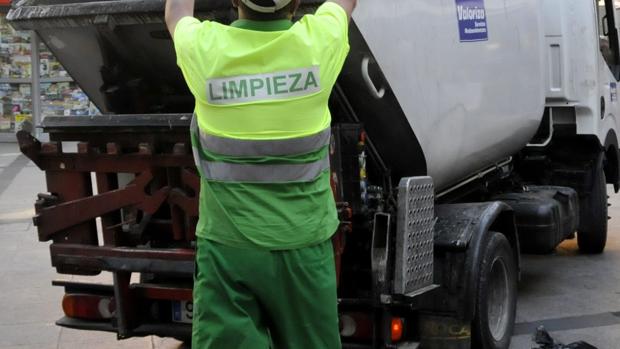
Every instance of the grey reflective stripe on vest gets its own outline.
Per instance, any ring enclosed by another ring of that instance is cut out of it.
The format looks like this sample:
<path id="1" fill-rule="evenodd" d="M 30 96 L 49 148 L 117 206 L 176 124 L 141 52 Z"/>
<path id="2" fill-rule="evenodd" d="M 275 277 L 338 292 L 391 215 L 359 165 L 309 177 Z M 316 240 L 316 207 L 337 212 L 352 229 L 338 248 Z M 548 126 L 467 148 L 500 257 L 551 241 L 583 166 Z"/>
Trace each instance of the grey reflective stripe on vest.
<path id="1" fill-rule="evenodd" d="M 222 162 L 212 162 L 201 159 L 199 149 L 192 147 L 196 165 L 204 179 L 219 181 L 265 183 L 307 182 L 314 180 L 330 167 L 329 156 L 311 163 L 299 164 L 242 164 Z M 329 128 L 319 133 L 308 137 L 296 139 L 285 140 L 278 146 L 292 146 L 301 149 L 317 150 L 329 143 L 331 131 Z M 274 152 L 283 153 L 275 148 L 275 143 L 280 141 L 250 141 L 243 143 L 246 153 L 241 154 L 246 156 L 266 154 L 256 154 L 250 145 L 260 144 L 259 147 L 268 153 L 271 148 L 273 152 L 267 155 L 283 155 Z M 192 119 L 190 130 L 191 134 L 198 146 L 203 146 L 196 114 Z M 298 144 L 290 143 L 286 145 L 286 141 L 294 141 L 301 140 Z M 221 141 L 229 141 L 223 138 L 218 137 Z M 230 146 L 232 142 L 225 145 Z M 285 150 L 288 155 L 289 150 Z"/>
<path id="2" fill-rule="evenodd" d="M 311 181 L 315 179 L 330 167 L 329 159 L 327 157 L 318 161 L 306 164 L 289 164 L 267 165 L 245 164 L 237 164 L 221 162 L 214 162 L 202 161 L 202 168 L 203 176 L 209 180 L 239 182 L 268 183 L 303 182 Z"/>
<path id="3" fill-rule="evenodd" d="M 190 133 L 191 137 L 195 139 L 196 144 L 193 144 L 192 149 L 192 151 L 194 159 L 197 169 L 201 169 L 202 167 L 201 163 L 201 159 L 198 148 L 196 147 L 200 144 L 199 141 L 199 131 L 197 118 L 198 118 L 196 114 L 193 114 L 191 122 L 190 131 Z"/>
<path id="4" fill-rule="evenodd" d="M 200 131 L 200 141 L 203 148 L 216 154 L 230 156 L 249 156 L 276 156 L 299 155 L 317 151 L 330 144 L 331 129 L 327 128 L 320 132 L 309 136 L 291 139 L 271 140 L 244 140 L 220 137 L 214 135 L 210 135 Z"/>

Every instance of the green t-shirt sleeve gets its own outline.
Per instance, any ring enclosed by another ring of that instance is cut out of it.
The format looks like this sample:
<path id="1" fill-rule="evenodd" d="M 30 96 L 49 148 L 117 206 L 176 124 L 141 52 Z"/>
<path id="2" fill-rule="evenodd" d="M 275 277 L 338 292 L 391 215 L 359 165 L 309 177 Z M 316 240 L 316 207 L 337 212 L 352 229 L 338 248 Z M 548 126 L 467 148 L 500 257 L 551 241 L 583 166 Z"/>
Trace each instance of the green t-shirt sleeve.
<path id="1" fill-rule="evenodd" d="M 177 64 L 180 68 L 190 89 L 195 96 L 199 96 L 201 88 L 196 82 L 196 77 L 202 76 L 202 70 L 201 63 L 204 64 L 203 57 L 204 45 L 208 43 L 204 39 L 208 34 L 211 22 L 207 21 L 203 22 L 194 17 L 186 16 L 179 20 L 175 28 L 173 39 L 176 54 Z"/>
<path id="2" fill-rule="evenodd" d="M 322 43 L 320 49 L 325 61 L 321 69 L 325 71 L 321 74 L 330 78 L 329 82 L 333 84 L 340 72 L 350 49 L 349 42 L 349 21 L 346 11 L 338 4 L 331 2 L 327 2 L 320 6 L 314 15 L 310 16 L 309 27 L 317 27 L 315 33 L 321 37 L 318 41 Z"/>

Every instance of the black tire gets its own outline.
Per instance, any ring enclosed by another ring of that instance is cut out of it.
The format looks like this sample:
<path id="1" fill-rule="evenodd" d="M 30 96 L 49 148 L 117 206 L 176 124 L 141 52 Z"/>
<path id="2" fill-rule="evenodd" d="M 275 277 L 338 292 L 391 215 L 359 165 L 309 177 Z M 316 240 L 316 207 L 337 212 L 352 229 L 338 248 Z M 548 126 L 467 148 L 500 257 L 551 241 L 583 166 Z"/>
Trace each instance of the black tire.
<path id="1" fill-rule="evenodd" d="M 606 178 L 601 160 L 593 171 L 593 180 L 591 192 L 585 201 L 585 207 L 582 207 L 582 224 L 577 236 L 578 245 L 581 252 L 588 254 L 599 254 L 603 252 L 605 248 L 607 239 L 608 219 L 608 207 Z"/>
<path id="2" fill-rule="evenodd" d="M 479 268 L 478 286 L 476 298 L 476 312 L 472 327 L 472 349 L 505 349 L 509 348 L 514 326 L 516 311 L 518 270 L 514 252 L 509 242 L 503 234 L 495 232 L 489 232 L 490 236 L 483 255 Z"/>

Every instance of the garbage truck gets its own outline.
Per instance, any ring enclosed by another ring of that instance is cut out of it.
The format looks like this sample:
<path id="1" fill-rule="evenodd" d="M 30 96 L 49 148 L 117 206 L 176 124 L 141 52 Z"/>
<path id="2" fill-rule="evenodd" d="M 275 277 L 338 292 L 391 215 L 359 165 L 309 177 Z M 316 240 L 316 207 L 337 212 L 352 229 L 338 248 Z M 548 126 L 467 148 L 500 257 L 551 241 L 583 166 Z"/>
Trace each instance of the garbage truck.
<path id="1" fill-rule="evenodd" d="M 360 1 L 350 26 L 351 50 L 330 100 L 333 123 L 330 149 L 331 181 L 341 223 L 333 238 L 336 261 L 341 338 L 344 348 L 508 348 L 513 334 L 521 253 L 549 253 L 565 239 L 576 239 L 583 254 L 603 253 L 607 236 L 607 185 L 620 190 L 618 131 L 620 62 L 619 13 L 613 0 L 380 0 Z M 110 272 L 112 282 L 54 281 L 66 291 L 61 302 L 65 316 L 56 322 L 61 327 L 116 332 L 119 339 L 151 335 L 168 336 L 187 341 L 191 338 L 192 282 L 200 179 L 193 162 L 189 130 L 194 102 L 175 63 L 174 47 L 163 21 L 164 0 L 16 0 L 7 18 L 16 29 L 35 31 L 102 113 L 85 117 L 46 117 L 40 126 L 49 139 L 42 141 L 23 131 L 18 134 L 20 149 L 46 174 L 47 192 L 37 195 L 35 221 L 40 241 L 50 242 L 51 264 L 61 274 L 91 276 Z M 197 18 L 227 23 L 237 17 L 228 0 L 197 0 Z M 298 16 L 314 12 L 322 0 L 303 0 Z"/>

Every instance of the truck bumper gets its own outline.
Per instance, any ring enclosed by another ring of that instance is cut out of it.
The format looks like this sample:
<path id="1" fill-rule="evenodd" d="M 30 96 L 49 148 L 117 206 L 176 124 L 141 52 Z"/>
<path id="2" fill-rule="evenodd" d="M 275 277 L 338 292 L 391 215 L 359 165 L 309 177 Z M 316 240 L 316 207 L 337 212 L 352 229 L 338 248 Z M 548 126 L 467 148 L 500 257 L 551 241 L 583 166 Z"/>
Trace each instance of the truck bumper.
<path id="1" fill-rule="evenodd" d="M 150 324 L 143 324 L 138 326 L 131 330 L 132 337 L 143 337 L 153 335 L 164 337 L 172 337 L 181 340 L 189 340 L 191 337 L 191 325 L 187 324 L 167 323 L 152 323 Z M 56 325 L 72 329 L 98 331 L 118 333 L 118 328 L 110 321 L 89 321 L 66 317 L 64 317 L 56 321 Z"/>

